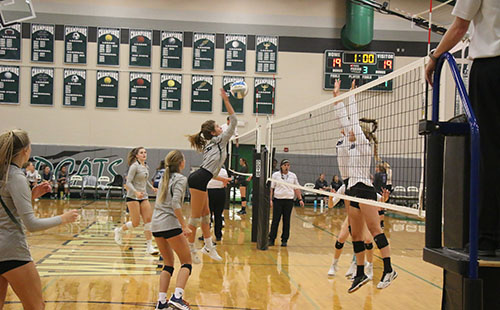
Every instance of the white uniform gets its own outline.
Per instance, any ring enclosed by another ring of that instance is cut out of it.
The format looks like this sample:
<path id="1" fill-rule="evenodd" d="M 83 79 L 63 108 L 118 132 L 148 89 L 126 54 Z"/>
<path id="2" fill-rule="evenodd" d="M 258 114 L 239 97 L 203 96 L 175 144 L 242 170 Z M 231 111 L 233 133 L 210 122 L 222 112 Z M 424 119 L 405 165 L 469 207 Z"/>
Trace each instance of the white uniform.
<path id="1" fill-rule="evenodd" d="M 271 186 L 274 190 L 273 198 L 280 199 L 294 199 L 295 192 L 293 188 L 289 186 L 279 183 L 272 182 Z M 282 174 L 280 170 L 272 174 L 272 179 L 283 181 L 291 184 L 300 185 L 297 177 L 295 173 L 289 171 L 287 174 Z"/>

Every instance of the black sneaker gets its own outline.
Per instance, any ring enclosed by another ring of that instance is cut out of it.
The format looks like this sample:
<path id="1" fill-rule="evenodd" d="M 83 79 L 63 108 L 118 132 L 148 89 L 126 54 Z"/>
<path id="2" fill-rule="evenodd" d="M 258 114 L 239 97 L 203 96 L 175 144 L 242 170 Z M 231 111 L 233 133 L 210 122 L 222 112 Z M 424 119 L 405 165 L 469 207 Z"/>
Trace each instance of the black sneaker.
<path id="1" fill-rule="evenodd" d="M 242 215 L 248 214 L 247 213 L 245 209 L 242 209 L 238 211 L 237 214 Z"/>
<path id="2" fill-rule="evenodd" d="M 168 300 L 164 303 L 163 303 L 160 301 L 158 301 L 156 306 L 155 310 L 167 309 L 169 308 L 168 301 Z"/>
<path id="3" fill-rule="evenodd" d="M 268 241 L 268 246 L 274 246 L 275 244 L 274 240 L 270 239 Z"/>
<path id="4" fill-rule="evenodd" d="M 364 274 L 361 276 L 356 276 L 353 281 L 351 286 L 348 290 L 348 293 L 352 293 L 359 289 L 359 288 L 365 284 L 369 281 L 369 278 Z"/>
<path id="5" fill-rule="evenodd" d="M 282 247 L 287 247 L 287 242 L 285 241 L 284 240 L 281 244 Z"/>

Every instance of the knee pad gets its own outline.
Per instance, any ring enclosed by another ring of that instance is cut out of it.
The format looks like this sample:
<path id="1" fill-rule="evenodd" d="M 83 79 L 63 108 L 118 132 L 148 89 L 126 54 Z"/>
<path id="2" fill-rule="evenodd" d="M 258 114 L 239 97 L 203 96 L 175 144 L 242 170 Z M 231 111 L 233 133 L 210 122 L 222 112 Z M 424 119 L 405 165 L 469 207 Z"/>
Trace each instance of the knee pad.
<path id="1" fill-rule="evenodd" d="M 202 216 L 201 219 L 201 223 L 206 224 L 210 224 L 211 222 L 211 217 L 209 213 L 208 215 Z"/>
<path id="2" fill-rule="evenodd" d="M 353 241 L 352 244 L 353 242 L 354 253 L 360 253 L 364 251 L 365 249 L 364 242 L 362 241 Z"/>
<path id="3" fill-rule="evenodd" d="M 371 243 L 365 243 L 365 249 L 368 250 L 372 250 L 373 248 L 373 243 L 369 242 Z"/>
<path id="4" fill-rule="evenodd" d="M 374 237 L 375 243 L 376 243 L 378 248 L 381 249 L 389 245 L 388 241 L 384 233 L 382 233 Z"/>
<path id="5" fill-rule="evenodd" d="M 200 226 L 202 219 L 201 217 L 197 218 L 195 218 L 191 217 L 188 222 L 190 226 L 191 225 L 195 227 L 196 227 Z"/>
<path id="6" fill-rule="evenodd" d="M 174 271 L 174 267 L 172 266 L 170 266 L 164 265 L 163 270 L 169 273 L 170 273 L 171 277 L 172 276 Z"/>
<path id="7" fill-rule="evenodd" d="M 341 243 L 338 241 L 336 241 L 335 246 L 335 248 L 340 250 L 341 249 L 343 248 L 344 244 L 345 243 Z"/>
<path id="8" fill-rule="evenodd" d="M 125 224 L 128 229 L 131 230 L 134 228 L 132 223 L 133 222 L 129 221 Z"/>
<path id="9" fill-rule="evenodd" d="M 379 210 L 378 213 L 380 215 L 384 215 L 385 214 L 385 210 Z"/>
<path id="10" fill-rule="evenodd" d="M 181 268 L 185 268 L 189 269 L 189 275 L 191 275 L 192 267 L 192 265 L 190 264 L 183 264 L 182 263 Z"/>
<path id="11" fill-rule="evenodd" d="M 150 221 L 149 223 L 145 223 L 144 226 L 144 230 L 147 231 L 151 231 L 152 227 L 152 225 Z"/>
<path id="12" fill-rule="evenodd" d="M 246 197 L 241 197 L 241 201 L 244 202 L 242 201 L 246 201 Z"/>

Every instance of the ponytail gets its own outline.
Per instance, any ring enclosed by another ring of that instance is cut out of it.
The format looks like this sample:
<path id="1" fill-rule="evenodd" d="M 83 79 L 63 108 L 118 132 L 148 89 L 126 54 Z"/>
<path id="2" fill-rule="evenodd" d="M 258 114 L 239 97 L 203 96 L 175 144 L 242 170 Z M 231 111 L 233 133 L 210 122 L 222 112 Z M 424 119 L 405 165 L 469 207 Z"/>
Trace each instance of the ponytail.
<path id="1" fill-rule="evenodd" d="M 378 121 L 374 119 L 362 118 L 358 120 L 365 124 L 371 124 L 372 126 L 370 130 L 367 126 L 361 126 L 362 129 L 365 136 L 369 141 L 374 143 L 374 155 L 375 159 L 378 163 L 382 159 L 379 157 L 378 150 L 378 140 L 375 134 L 374 134 L 378 128 Z"/>
<path id="2" fill-rule="evenodd" d="M 188 139 L 191 144 L 191 148 L 192 147 L 197 150 L 197 151 L 202 152 L 208 140 L 210 140 L 214 137 L 213 132 L 215 132 L 215 127 L 216 123 L 212 120 L 207 120 L 209 121 L 205 121 L 201 126 L 201 129 L 199 133 L 192 135 L 188 135 Z"/>
<path id="3" fill-rule="evenodd" d="M 175 150 L 168 153 L 164 160 L 164 165 L 165 171 L 162 178 L 162 183 L 159 191 L 158 198 L 158 202 L 164 202 L 167 196 L 169 185 L 169 181 L 172 173 L 180 173 L 180 166 L 184 158 L 183 154 L 179 150 Z"/>
<path id="4" fill-rule="evenodd" d="M 20 129 L 16 129 L 5 132 L 0 135 L 0 188 L 8 181 L 8 177 L 9 167 L 12 161 L 20 152 L 22 150 L 30 144 L 30 140 L 26 131 Z"/>

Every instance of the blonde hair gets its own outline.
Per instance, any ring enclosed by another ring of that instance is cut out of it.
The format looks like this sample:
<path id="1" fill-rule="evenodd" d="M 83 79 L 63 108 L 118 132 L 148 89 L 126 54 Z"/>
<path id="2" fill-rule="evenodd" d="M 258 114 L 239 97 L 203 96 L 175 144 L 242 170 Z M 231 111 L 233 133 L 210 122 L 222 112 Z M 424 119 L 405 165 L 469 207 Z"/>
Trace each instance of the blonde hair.
<path id="1" fill-rule="evenodd" d="M 145 148 L 141 146 L 133 149 L 128 153 L 127 161 L 129 166 L 131 166 L 136 160 L 137 162 L 137 155 L 141 149 L 145 149 Z"/>
<path id="2" fill-rule="evenodd" d="M 9 167 L 13 159 L 25 148 L 30 144 L 30 140 L 27 132 L 21 129 L 15 129 L 2 133 L 0 136 L 0 187 L 8 181 L 8 177 Z"/>
<path id="3" fill-rule="evenodd" d="M 374 156 L 376 161 L 378 162 L 381 160 L 378 154 L 378 140 L 374 133 L 375 133 L 378 128 L 378 122 L 374 119 L 361 118 L 360 120 L 359 118 L 360 124 L 360 126 L 365 136 L 369 141 L 374 143 Z M 372 124 L 371 129 L 369 124 Z"/>
<path id="4" fill-rule="evenodd" d="M 202 152 L 208 140 L 212 139 L 213 135 L 212 134 L 215 130 L 215 121 L 211 120 L 207 120 L 209 121 L 205 121 L 201 126 L 201 129 L 199 133 L 191 135 L 188 135 L 188 139 L 190 143 L 193 148 L 200 152 Z"/>
<path id="5" fill-rule="evenodd" d="M 164 164 L 165 171 L 162 178 L 162 183 L 161 187 L 159 191 L 159 201 L 161 202 L 165 201 L 169 185 L 170 175 L 173 173 L 180 173 L 180 166 L 183 160 L 184 160 L 184 156 L 181 151 L 177 150 L 173 150 L 167 154 L 164 160 L 165 166 Z"/>

